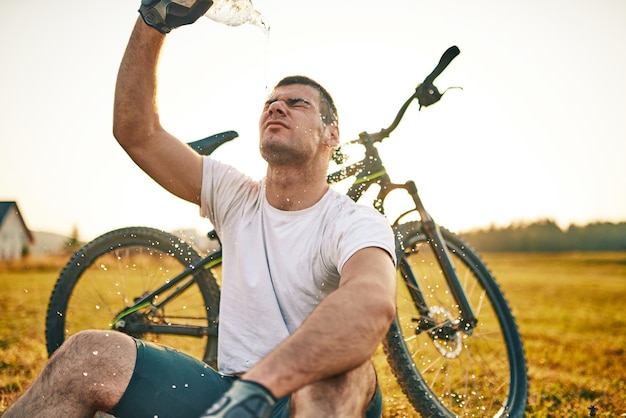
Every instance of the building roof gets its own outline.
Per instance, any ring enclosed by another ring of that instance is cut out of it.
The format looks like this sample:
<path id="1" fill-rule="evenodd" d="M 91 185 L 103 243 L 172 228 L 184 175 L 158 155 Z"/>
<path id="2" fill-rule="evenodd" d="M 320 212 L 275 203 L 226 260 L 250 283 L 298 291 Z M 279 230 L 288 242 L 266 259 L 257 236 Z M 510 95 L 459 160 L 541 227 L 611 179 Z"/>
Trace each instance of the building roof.
<path id="1" fill-rule="evenodd" d="M 27 235 L 29 241 L 32 243 L 34 239 L 33 235 L 26 225 L 24 220 L 15 201 L 0 201 L 0 224 L 2 224 L 3 220 L 12 209 L 13 207 L 18 217 L 19 221 L 21 222 Z"/>

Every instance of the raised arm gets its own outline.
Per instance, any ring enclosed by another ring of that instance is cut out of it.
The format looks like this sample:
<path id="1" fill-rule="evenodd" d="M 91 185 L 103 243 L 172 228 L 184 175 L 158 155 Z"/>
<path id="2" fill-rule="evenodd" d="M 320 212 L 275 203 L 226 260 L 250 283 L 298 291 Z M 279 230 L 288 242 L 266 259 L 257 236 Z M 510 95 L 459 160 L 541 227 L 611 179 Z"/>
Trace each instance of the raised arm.
<path id="1" fill-rule="evenodd" d="M 138 166 L 162 186 L 175 195 L 193 203 L 199 204 L 202 176 L 202 159 L 196 152 L 161 127 L 156 100 L 158 59 L 166 36 L 146 25 L 141 18 L 138 18 L 129 41 L 119 69 L 115 92 L 113 130 L 115 138 Z"/>

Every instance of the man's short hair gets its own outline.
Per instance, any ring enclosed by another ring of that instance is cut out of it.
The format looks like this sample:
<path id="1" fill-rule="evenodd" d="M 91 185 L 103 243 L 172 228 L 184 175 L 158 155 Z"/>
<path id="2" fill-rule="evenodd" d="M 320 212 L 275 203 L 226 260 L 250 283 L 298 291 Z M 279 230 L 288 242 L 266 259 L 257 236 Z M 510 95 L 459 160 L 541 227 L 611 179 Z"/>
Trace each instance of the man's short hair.
<path id="1" fill-rule="evenodd" d="M 325 125 L 338 125 L 338 112 L 331 96 L 326 89 L 317 82 L 306 76 L 294 75 L 296 76 L 288 76 L 279 81 L 276 85 L 276 87 L 297 84 L 307 85 L 317 90 L 320 95 L 320 102 L 321 106 L 320 113 L 322 120 Z"/>

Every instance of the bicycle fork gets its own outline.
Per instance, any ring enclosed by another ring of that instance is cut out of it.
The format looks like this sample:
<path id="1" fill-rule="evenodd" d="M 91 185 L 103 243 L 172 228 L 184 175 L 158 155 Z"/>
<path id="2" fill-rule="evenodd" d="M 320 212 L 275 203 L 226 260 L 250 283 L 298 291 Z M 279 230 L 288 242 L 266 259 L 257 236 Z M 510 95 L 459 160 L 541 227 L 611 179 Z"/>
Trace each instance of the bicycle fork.
<path id="1" fill-rule="evenodd" d="M 457 274 L 452 264 L 450 255 L 439 227 L 432 217 L 426 210 L 418 194 L 417 187 L 413 181 L 408 181 L 404 186 L 412 198 L 422 221 L 422 226 L 452 294 L 459 308 L 460 314 L 458 324 L 452 326 L 452 332 L 461 331 L 470 336 L 477 323 L 477 320 L 466 297 Z M 418 330 L 432 329 L 432 323 L 424 323 L 423 320 L 417 320 L 419 323 Z M 423 298 L 420 295 L 419 299 L 424 302 Z M 413 276 L 410 280 L 416 280 Z M 423 316 L 426 312 L 421 312 Z"/>

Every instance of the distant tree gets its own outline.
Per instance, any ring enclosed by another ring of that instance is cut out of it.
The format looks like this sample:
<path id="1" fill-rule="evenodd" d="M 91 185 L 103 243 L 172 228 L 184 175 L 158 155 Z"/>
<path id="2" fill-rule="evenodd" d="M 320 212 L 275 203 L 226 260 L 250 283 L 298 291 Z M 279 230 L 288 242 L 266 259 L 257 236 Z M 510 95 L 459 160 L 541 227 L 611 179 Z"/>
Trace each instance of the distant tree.
<path id="1" fill-rule="evenodd" d="M 585 226 L 570 226 L 565 232 L 553 220 L 544 219 L 528 224 L 512 224 L 506 227 L 499 227 L 491 226 L 487 229 L 474 230 L 460 235 L 479 251 L 506 252 L 536 252 L 559 251 L 626 251 L 626 222 L 616 224 L 605 222 L 592 223 Z"/>
<path id="2" fill-rule="evenodd" d="M 561 251 L 566 245 L 566 240 L 563 232 L 553 220 L 548 219 L 544 219 L 540 221 L 529 225 L 523 233 L 526 239 L 525 251 Z"/>
<path id="3" fill-rule="evenodd" d="M 599 222 L 589 224 L 583 227 L 575 226 L 570 226 L 567 232 L 568 237 L 571 237 L 571 242 L 575 242 L 578 249 L 585 250 L 589 250 L 608 251 L 606 250 L 621 251 L 626 250 L 626 223 L 620 223 L 616 224 L 603 222 Z"/>

